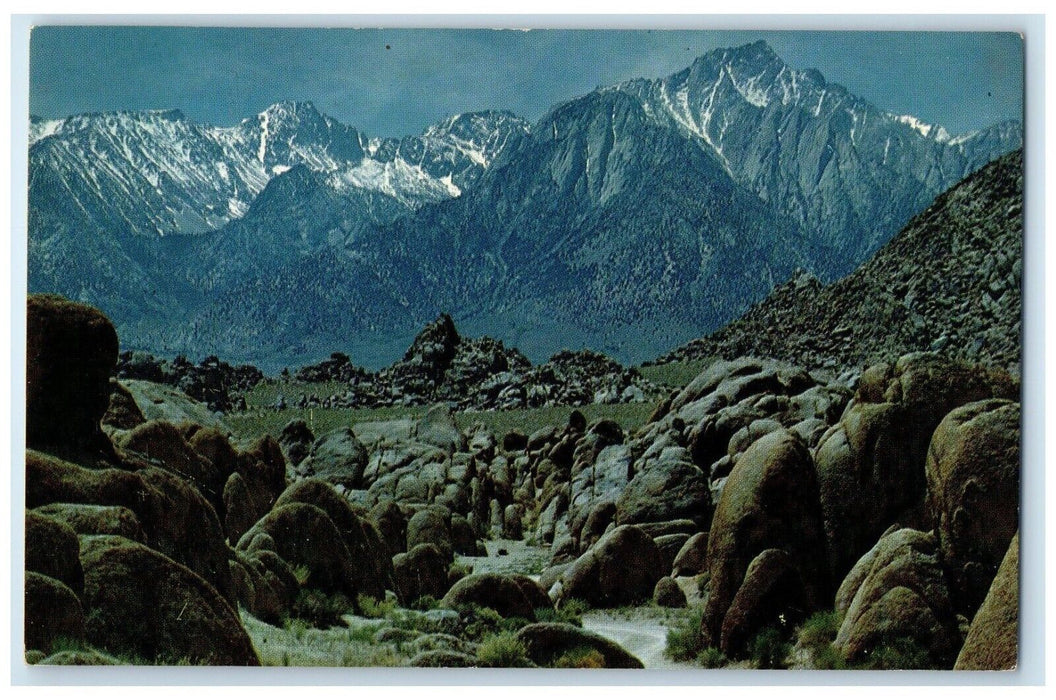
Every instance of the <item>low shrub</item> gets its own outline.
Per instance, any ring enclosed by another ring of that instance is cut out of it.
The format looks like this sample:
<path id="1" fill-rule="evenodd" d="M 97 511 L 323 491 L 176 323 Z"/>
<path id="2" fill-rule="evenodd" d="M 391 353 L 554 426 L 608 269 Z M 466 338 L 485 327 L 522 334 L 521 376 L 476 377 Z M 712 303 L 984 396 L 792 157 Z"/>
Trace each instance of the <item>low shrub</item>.
<path id="1" fill-rule="evenodd" d="M 577 647 L 566 652 L 556 659 L 553 663 L 553 668 L 591 669 L 605 668 L 605 661 L 604 657 L 598 650 L 587 647 Z"/>
<path id="2" fill-rule="evenodd" d="M 347 634 L 347 639 L 349 642 L 372 643 L 381 625 L 376 624 L 361 624 L 349 628 Z"/>
<path id="3" fill-rule="evenodd" d="M 668 657 L 676 661 L 688 661 L 692 660 L 705 650 L 704 640 L 701 634 L 702 620 L 704 611 L 703 607 L 697 607 L 690 611 L 689 615 L 682 621 L 669 629 L 667 633 L 665 653 Z"/>
<path id="4" fill-rule="evenodd" d="M 440 603 L 432 595 L 423 595 L 413 601 L 409 607 L 412 609 L 424 611 L 436 609 L 440 607 Z"/>
<path id="5" fill-rule="evenodd" d="M 284 620 L 283 628 L 294 636 L 297 641 L 302 641 L 307 630 L 310 626 L 308 622 L 302 619 L 292 617 Z"/>
<path id="6" fill-rule="evenodd" d="M 459 580 L 469 575 L 473 572 L 473 567 L 460 562 L 457 562 L 450 565 L 448 569 L 448 581 L 450 585 L 452 585 Z"/>
<path id="7" fill-rule="evenodd" d="M 310 568 L 306 565 L 298 565 L 292 569 L 292 573 L 297 581 L 298 585 L 303 587 L 307 582 L 310 576 Z"/>
<path id="8" fill-rule="evenodd" d="M 885 639 L 867 654 L 865 658 L 860 662 L 859 667 L 871 670 L 917 670 L 928 669 L 933 667 L 927 650 L 916 640 L 906 637 L 897 637 L 890 639 Z"/>
<path id="9" fill-rule="evenodd" d="M 814 669 L 821 670 L 846 670 L 850 667 L 840 651 L 830 643 L 818 648 L 813 651 L 812 665 Z"/>
<path id="10" fill-rule="evenodd" d="M 299 592 L 291 609 L 290 617 L 306 621 L 310 625 L 319 629 L 324 629 L 337 626 L 346 626 L 341 616 L 353 612 L 354 608 L 353 602 L 346 596 L 339 593 L 329 594 L 317 589 L 303 588 Z"/>
<path id="11" fill-rule="evenodd" d="M 492 608 L 479 606 L 471 604 L 457 606 L 461 624 L 461 635 L 464 639 L 476 641 L 493 634 L 504 632 L 515 632 L 531 623 L 528 619 L 517 617 L 505 618 Z"/>
<path id="12" fill-rule="evenodd" d="M 357 596 L 357 606 L 361 614 L 366 617 L 373 619 L 382 619 L 390 617 L 397 608 L 397 602 L 393 599 L 379 600 L 362 593 Z"/>
<path id="13" fill-rule="evenodd" d="M 814 650 L 821 649 L 831 644 L 836 638 L 839 628 L 842 623 L 842 616 L 837 610 L 828 610 L 814 613 L 801 625 L 798 635 L 798 641 L 800 646 Z"/>
<path id="14" fill-rule="evenodd" d="M 478 646 L 477 657 L 482 666 L 496 668 L 524 668 L 532 665 L 527 656 L 527 650 L 523 642 L 512 632 L 508 631 L 490 635 L 483 639 Z"/>
<path id="15" fill-rule="evenodd" d="M 749 647 L 750 655 L 756 662 L 759 669 L 783 669 L 788 667 L 786 661 L 791 651 L 791 646 L 776 628 L 765 628 L 754 637 Z"/>
<path id="16" fill-rule="evenodd" d="M 728 659 L 722 651 L 715 647 L 707 647 L 698 653 L 695 659 L 696 663 L 704 668 L 713 669 L 720 668 L 724 666 L 728 663 Z"/>
<path id="17" fill-rule="evenodd" d="M 582 627 L 582 622 L 581 613 L 569 608 L 563 607 L 559 609 L 549 608 L 539 608 L 534 611 L 538 622 L 564 623 L 573 625 L 578 627 Z"/>

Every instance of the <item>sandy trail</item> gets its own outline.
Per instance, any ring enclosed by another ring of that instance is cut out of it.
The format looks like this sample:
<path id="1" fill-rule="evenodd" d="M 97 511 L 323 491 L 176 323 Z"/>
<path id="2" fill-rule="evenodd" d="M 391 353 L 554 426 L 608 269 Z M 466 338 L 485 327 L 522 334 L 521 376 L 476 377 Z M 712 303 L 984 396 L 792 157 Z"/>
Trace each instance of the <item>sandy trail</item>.
<path id="1" fill-rule="evenodd" d="M 686 663 L 676 662 L 664 656 L 668 628 L 662 621 L 643 616 L 633 620 L 599 611 L 592 611 L 582 616 L 583 628 L 601 635 L 617 643 L 642 661 L 646 669 L 690 669 L 699 668 Z"/>

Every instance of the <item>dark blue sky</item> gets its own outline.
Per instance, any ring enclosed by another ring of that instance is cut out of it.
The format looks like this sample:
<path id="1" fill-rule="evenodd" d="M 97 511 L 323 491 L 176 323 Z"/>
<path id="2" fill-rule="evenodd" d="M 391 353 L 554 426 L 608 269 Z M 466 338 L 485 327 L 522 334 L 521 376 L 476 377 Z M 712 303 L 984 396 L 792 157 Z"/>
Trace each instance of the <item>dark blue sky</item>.
<path id="1" fill-rule="evenodd" d="M 229 126 L 281 99 L 312 100 L 323 112 L 375 136 L 415 134 L 448 114 L 491 108 L 508 109 L 534 121 L 553 105 L 605 85 L 636 77 L 660 77 L 681 69 L 709 50 L 764 39 L 794 68 L 818 68 L 829 81 L 839 83 L 882 108 L 945 126 L 952 134 L 975 129 L 1009 118 L 1022 119 L 1023 43 L 1016 33 L 817 32 L 785 31 L 621 31 L 544 30 L 516 31 L 427 29 L 359 30 L 336 29 L 97 27 L 39 27 L 31 34 L 30 113 L 52 118 L 93 110 L 179 108 L 194 120 Z"/>

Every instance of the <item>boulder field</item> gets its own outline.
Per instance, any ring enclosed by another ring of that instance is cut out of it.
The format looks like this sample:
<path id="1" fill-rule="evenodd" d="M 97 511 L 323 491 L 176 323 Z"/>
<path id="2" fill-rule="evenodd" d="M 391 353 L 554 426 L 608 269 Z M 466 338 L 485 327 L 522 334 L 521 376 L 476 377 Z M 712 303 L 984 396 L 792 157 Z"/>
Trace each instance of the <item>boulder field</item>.
<path id="1" fill-rule="evenodd" d="M 483 423 L 461 428 L 448 404 L 436 404 L 423 418 L 348 425 L 316 436 L 303 421 L 293 421 L 277 435 L 239 444 L 221 425 L 149 419 L 132 392 L 110 378 L 118 358 L 116 335 L 104 315 L 89 307 L 52 296 L 32 296 L 29 303 L 30 352 L 26 470 L 26 658 L 87 663 L 116 658 L 138 663 L 260 664 L 241 615 L 279 625 L 324 600 L 343 601 L 343 612 L 368 612 L 387 599 L 407 608 L 429 602 L 438 621 L 487 609 L 523 624 L 515 636 L 525 662 L 544 666 L 571 649 L 588 649 L 608 667 L 637 667 L 639 661 L 609 641 L 552 618 L 567 606 L 700 606 L 700 639 L 734 660 L 747 658 L 758 635 L 772 632 L 789 639 L 814 612 L 835 610 L 842 619 L 832 647 L 850 663 L 866 662 L 897 642 L 914 644 L 933 668 L 1007 668 L 1015 663 L 1019 453 L 1019 384 L 1006 373 L 920 352 L 833 377 L 767 359 L 717 361 L 659 403 L 649 420 L 634 432 L 574 411 L 564 424 L 494 435 Z M 549 547 L 548 567 L 539 578 L 468 571 L 458 558 L 482 555 L 485 541 L 502 536 Z M 450 370 L 469 349 L 441 321 L 413 347 L 404 364 Z M 463 665 L 475 661 L 470 648 L 453 643 L 419 653 L 416 665 Z"/>

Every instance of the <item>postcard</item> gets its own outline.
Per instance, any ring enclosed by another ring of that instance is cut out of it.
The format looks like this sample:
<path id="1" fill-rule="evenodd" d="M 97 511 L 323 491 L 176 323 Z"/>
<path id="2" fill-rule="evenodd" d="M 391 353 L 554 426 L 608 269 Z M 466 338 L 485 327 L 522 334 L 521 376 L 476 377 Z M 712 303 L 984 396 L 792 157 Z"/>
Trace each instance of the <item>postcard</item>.
<path id="1" fill-rule="evenodd" d="M 35 669 L 65 665 L 602 669 L 1012 670 L 1018 666 L 1024 229 L 1024 37 L 1008 31 L 887 31 L 241 27 L 54 24 L 33 27 L 29 55 L 24 661 Z"/>

